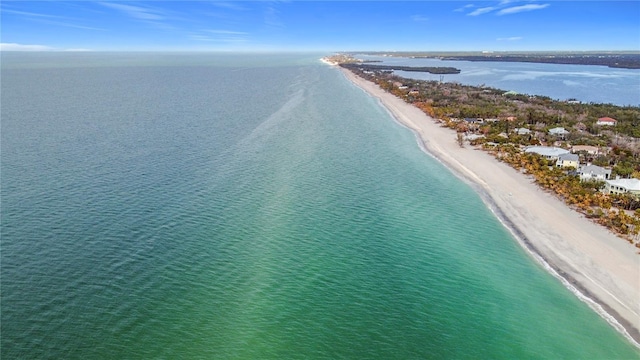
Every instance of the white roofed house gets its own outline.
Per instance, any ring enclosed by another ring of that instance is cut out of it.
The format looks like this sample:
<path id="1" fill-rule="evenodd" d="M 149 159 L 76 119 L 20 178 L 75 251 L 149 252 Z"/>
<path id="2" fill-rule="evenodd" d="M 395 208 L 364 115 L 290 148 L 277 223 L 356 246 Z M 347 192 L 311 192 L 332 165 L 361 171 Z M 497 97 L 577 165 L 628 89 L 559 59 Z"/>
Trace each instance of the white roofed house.
<path id="1" fill-rule="evenodd" d="M 602 191 L 609 194 L 630 194 L 636 197 L 640 197 L 640 180 L 636 179 L 617 179 L 613 180 L 605 180 L 605 186 Z"/>
<path id="2" fill-rule="evenodd" d="M 614 126 L 617 124 L 617 120 L 610 117 L 602 117 L 597 120 L 596 125 L 601 126 Z"/>
<path id="3" fill-rule="evenodd" d="M 611 169 L 607 169 L 596 165 L 586 165 L 588 166 L 583 166 L 579 168 L 578 173 L 581 181 L 587 181 L 591 180 L 600 181 L 604 181 L 609 179 L 611 175 Z"/>
<path id="4" fill-rule="evenodd" d="M 530 146 L 525 149 L 525 153 L 534 153 L 540 155 L 546 159 L 550 161 L 557 162 L 560 155 L 567 154 L 571 153 L 569 151 L 561 148 L 556 147 L 536 146 Z"/>
<path id="5" fill-rule="evenodd" d="M 584 152 L 590 155 L 597 155 L 601 152 L 599 148 L 595 146 L 583 145 L 575 145 L 571 147 L 571 152 L 576 153 L 580 152 Z"/>
<path id="6" fill-rule="evenodd" d="M 518 128 L 514 130 L 518 135 L 527 135 L 531 133 L 531 130 L 530 130 L 526 128 Z"/>
<path id="7" fill-rule="evenodd" d="M 579 156 L 576 154 L 569 153 L 565 153 L 558 156 L 558 160 L 556 161 L 556 165 L 557 167 L 568 168 L 572 168 L 577 169 L 579 165 Z"/>
<path id="8" fill-rule="evenodd" d="M 563 137 L 571 132 L 567 131 L 564 127 L 557 127 L 549 130 L 548 132 L 550 135 L 559 136 L 562 138 L 565 138 Z"/>

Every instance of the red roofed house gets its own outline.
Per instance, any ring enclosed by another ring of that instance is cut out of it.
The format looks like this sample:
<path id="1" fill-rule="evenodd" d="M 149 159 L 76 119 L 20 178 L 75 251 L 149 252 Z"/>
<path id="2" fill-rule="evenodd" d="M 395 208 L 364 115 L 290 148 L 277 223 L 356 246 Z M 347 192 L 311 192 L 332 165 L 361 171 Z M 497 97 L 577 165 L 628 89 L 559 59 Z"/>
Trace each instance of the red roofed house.
<path id="1" fill-rule="evenodd" d="M 603 118 L 599 118 L 596 124 L 597 125 L 602 125 L 615 126 L 617 122 L 618 121 L 614 119 L 609 117 L 601 117 Z"/>

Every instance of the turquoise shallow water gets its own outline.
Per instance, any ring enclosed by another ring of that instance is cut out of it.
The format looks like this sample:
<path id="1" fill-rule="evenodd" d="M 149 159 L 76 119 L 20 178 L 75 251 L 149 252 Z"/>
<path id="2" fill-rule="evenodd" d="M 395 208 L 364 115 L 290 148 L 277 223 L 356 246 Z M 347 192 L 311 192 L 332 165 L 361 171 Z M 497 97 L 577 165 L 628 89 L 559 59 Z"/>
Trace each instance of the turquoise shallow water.
<path id="1" fill-rule="evenodd" d="M 243 55 L 81 54 L 2 54 L 1 350 L 2 358 L 306 358 L 637 359 L 639 354 L 625 339 L 535 263 L 484 206 L 477 194 L 417 147 L 413 134 L 393 122 L 387 112 L 335 70 L 316 61 L 321 55 Z"/>

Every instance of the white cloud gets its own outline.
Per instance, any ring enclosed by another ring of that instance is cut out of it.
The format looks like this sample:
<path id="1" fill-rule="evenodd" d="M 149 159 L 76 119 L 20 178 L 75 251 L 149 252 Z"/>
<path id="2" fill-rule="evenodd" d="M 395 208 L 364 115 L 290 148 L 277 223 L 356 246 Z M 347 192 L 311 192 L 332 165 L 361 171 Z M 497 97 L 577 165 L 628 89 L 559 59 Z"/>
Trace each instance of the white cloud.
<path id="1" fill-rule="evenodd" d="M 43 45 L 39 45 L 10 43 L 0 43 L 0 51 L 50 51 L 55 49 L 51 47 Z"/>
<path id="2" fill-rule="evenodd" d="M 213 1 L 211 4 L 217 7 L 232 10 L 241 11 L 246 9 L 237 3 L 221 1 Z"/>
<path id="3" fill-rule="evenodd" d="M 411 19 L 416 22 L 425 22 L 429 21 L 429 18 L 425 16 L 421 15 L 414 15 L 410 17 L 412 18 Z"/>
<path id="4" fill-rule="evenodd" d="M 530 11 L 536 10 L 543 9 L 549 6 L 551 4 L 526 4 L 528 5 L 524 5 L 507 8 L 501 10 L 497 12 L 497 15 L 504 15 Z"/>
<path id="5" fill-rule="evenodd" d="M 206 32 L 215 34 L 234 35 L 246 35 L 249 33 L 236 31 L 224 30 L 205 30 Z"/>
<path id="6" fill-rule="evenodd" d="M 521 37 L 508 37 L 504 38 L 498 38 L 497 41 L 518 41 L 524 39 Z"/>
<path id="7" fill-rule="evenodd" d="M 496 9 L 495 7 L 485 7 L 483 8 L 479 8 L 468 14 L 470 16 L 476 16 L 484 14 L 492 11 Z"/>
<path id="8" fill-rule="evenodd" d="M 100 4 L 107 7 L 120 11 L 131 17 L 142 20 L 163 20 L 165 17 L 156 10 L 151 9 L 138 6 L 128 5 L 124 4 L 114 3 L 101 2 Z"/>
<path id="9" fill-rule="evenodd" d="M 268 7 L 267 7 L 264 13 L 264 21 L 266 25 L 271 27 L 280 28 L 284 27 L 284 25 L 279 16 L 280 11 L 275 8 L 276 7 L 270 6 Z"/>
<path id="10" fill-rule="evenodd" d="M 472 8 L 476 6 L 472 4 L 468 4 L 464 6 L 456 9 L 453 11 L 458 12 L 462 12 L 470 8 Z"/>
<path id="11" fill-rule="evenodd" d="M 7 9 L 2 9 L 2 13 L 7 13 L 25 16 L 30 17 L 34 17 L 55 18 L 64 18 L 64 17 L 53 15 L 38 13 L 28 12 L 15 10 Z"/>

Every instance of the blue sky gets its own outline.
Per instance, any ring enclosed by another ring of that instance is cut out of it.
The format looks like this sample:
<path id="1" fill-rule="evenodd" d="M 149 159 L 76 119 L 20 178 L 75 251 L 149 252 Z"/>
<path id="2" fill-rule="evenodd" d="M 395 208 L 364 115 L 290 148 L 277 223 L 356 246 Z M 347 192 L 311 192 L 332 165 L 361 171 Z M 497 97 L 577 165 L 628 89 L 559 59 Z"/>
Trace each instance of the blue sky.
<path id="1" fill-rule="evenodd" d="M 200 51 L 213 50 L 248 51 L 351 51 L 366 50 L 389 51 L 503 51 L 552 50 L 640 50 L 640 1 L 518 1 L 512 0 L 490 1 L 193 1 L 19 1 L 4 0 L 0 4 L 2 50 L 69 50 Z"/>

